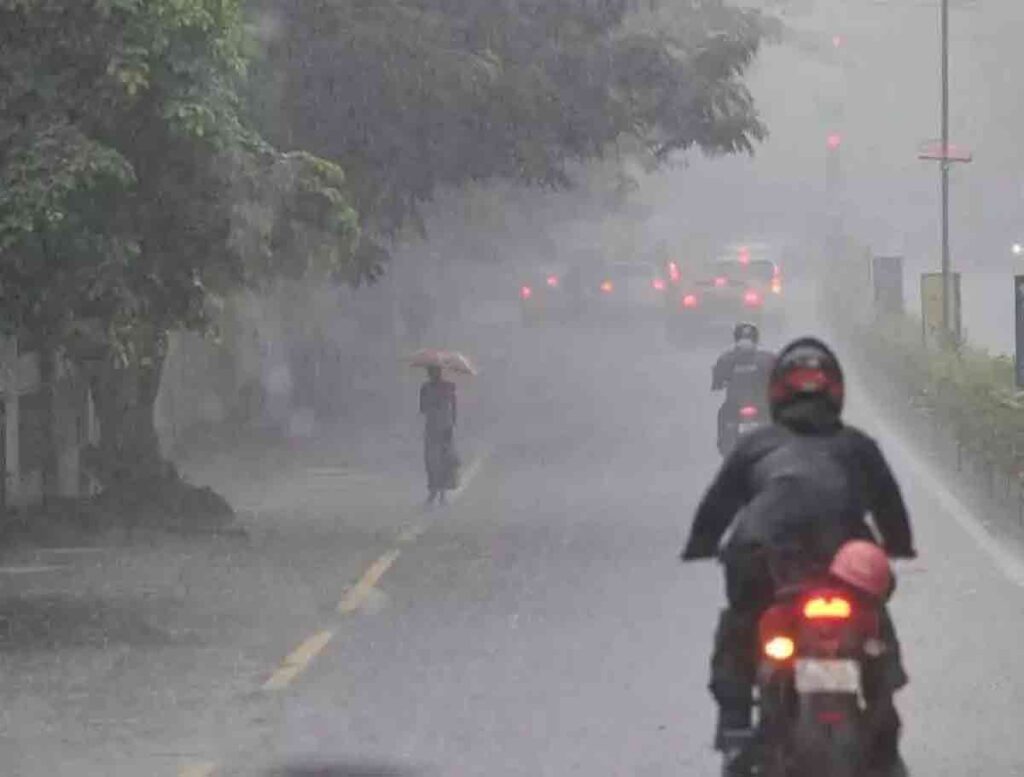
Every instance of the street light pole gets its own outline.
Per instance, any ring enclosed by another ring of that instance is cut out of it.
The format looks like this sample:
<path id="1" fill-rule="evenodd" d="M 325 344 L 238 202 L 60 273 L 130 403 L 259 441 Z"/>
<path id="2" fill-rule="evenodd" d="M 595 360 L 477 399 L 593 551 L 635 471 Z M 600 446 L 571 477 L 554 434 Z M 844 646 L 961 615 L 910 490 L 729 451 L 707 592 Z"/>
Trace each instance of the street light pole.
<path id="1" fill-rule="evenodd" d="M 941 158 L 940 162 L 941 176 L 941 234 L 943 301 L 943 330 L 948 335 L 952 335 L 953 317 L 952 312 L 949 231 L 949 75 L 949 0 L 941 0 Z"/>

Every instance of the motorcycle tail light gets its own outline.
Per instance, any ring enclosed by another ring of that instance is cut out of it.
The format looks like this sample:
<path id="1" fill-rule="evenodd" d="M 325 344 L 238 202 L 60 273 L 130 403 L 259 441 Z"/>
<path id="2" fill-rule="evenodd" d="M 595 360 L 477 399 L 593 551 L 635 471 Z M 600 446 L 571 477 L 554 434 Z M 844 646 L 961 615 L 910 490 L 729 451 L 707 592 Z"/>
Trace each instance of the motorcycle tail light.
<path id="1" fill-rule="evenodd" d="M 559 277 L 556 275 L 549 275 L 546 280 L 547 285 L 552 288 L 557 288 L 559 285 Z"/>
<path id="2" fill-rule="evenodd" d="M 795 653 L 795 643 L 790 637 L 782 636 L 776 636 L 764 642 L 763 649 L 766 656 L 777 661 L 785 661 L 793 657 Z"/>
<path id="3" fill-rule="evenodd" d="M 666 287 L 666 284 L 664 280 L 660 278 L 652 280 L 652 288 L 657 291 L 664 291 Z"/>
<path id="4" fill-rule="evenodd" d="M 609 279 L 600 284 L 600 289 L 603 293 L 610 294 L 614 289 L 614 285 Z"/>
<path id="5" fill-rule="evenodd" d="M 688 294 L 683 297 L 682 302 L 683 307 L 688 308 L 693 308 L 697 307 L 698 303 L 698 297 L 694 294 Z"/>
<path id="6" fill-rule="evenodd" d="M 840 596 L 815 596 L 806 601 L 803 608 L 804 618 L 810 620 L 845 620 L 850 618 L 852 614 L 852 606 L 849 600 Z"/>
<path id="7" fill-rule="evenodd" d="M 794 633 L 799 624 L 797 615 L 791 604 L 776 604 L 766 610 L 760 618 L 758 626 L 758 637 L 761 645 L 766 646 L 780 636 Z M 784 647 L 781 643 L 778 647 Z"/>
<path id="8" fill-rule="evenodd" d="M 741 407 L 739 412 L 741 417 L 745 419 L 750 419 L 758 417 L 758 408 L 755 406 L 745 406 Z"/>
<path id="9" fill-rule="evenodd" d="M 520 290 L 520 295 L 522 299 L 527 300 L 531 298 L 533 294 L 533 289 L 529 286 L 523 285 Z"/>
<path id="10" fill-rule="evenodd" d="M 747 291 L 744 296 L 744 304 L 749 307 L 756 307 L 760 305 L 762 301 L 760 295 L 755 291 Z"/>
<path id="11" fill-rule="evenodd" d="M 728 282 L 728 278 L 721 276 L 714 278 L 714 283 L 715 287 L 721 288 L 726 286 Z"/>

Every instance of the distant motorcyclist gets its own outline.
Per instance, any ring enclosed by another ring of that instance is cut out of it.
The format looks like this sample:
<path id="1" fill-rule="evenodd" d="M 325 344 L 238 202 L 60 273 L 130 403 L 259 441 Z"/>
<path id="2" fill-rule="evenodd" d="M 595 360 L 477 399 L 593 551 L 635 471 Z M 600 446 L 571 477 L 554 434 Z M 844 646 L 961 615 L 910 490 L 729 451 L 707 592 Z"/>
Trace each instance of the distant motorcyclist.
<path id="1" fill-rule="evenodd" d="M 788 558 L 807 575 L 823 570 L 844 542 L 853 539 L 879 540 L 891 558 L 914 558 L 915 553 L 908 515 L 898 486 L 877 444 L 862 432 L 841 422 L 845 383 L 840 366 L 832 351 L 819 340 L 803 337 L 783 349 L 772 372 L 769 392 L 773 423 L 742 438 L 725 462 L 698 509 L 682 557 L 685 561 L 720 556 L 725 568 L 728 607 L 721 612 L 711 664 L 710 690 L 720 706 L 715 746 L 724 753 L 726 768 L 739 763 L 739 743 L 747 741 L 752 723 L 752 691 L 756 670 L 756 633 L 759 616 L 772 604 L 779 575 L 768 558 Z M 863 680 L 874 722 L 873 757 L 881 774 L 905 774 L 898 752 L 900 721 L 892 702 L 893 693 L 907 682 L 891 620 L 884 614 L 882 630 L 886 650 Z M 881 538 L 876 538 L 865 519 L 869 512 Z M 720 552 L 721 539 L 731 527 L 732 533 Z"/>
<path id="2" fill-rule="evenodd" d="M 719 357 L 712 370 L 712 391 L 726 390 L 726 399 L 718 411 L 717 442 L 720 453 L 726 454 L 726 427 L 729 420 L 735 418 L 740 408 L 748 404 L 763 408 L 766 404 L 768 384 L 775 358 L 772 353 L 759 349 L 760 333 L 756 325 L 749 322 L 740 322 L 733 329 L 734 346 Z"/>

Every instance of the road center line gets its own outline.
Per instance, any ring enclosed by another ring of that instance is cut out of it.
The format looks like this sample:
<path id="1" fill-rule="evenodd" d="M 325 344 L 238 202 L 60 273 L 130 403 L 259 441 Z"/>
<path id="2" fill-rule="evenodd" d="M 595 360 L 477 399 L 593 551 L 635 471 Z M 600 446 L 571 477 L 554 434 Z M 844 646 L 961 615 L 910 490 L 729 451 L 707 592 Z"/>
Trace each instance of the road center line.
<path id="1" fill-rule="evenodd" d="M 492 453 L 492 449 L 487 449 L 476 458 L 467 466 L 462 474 L 460 486 L 451 492 L 449 500 L 454 501 L 460 498 L 469 487 L 480 472 Z"/>
<path id="2" fill-rule="evenodd" d="M 333 631 L 323 630 L 309 637 L 285 658 L 280 666 L 268 680 L 262 685 L 264 691 L 274 691 L 281 690 L 289 685 L 325 647 L 334 636 Z"/>
<path id="3" fill-rule="evenodd" d="M 406 527 L 399 535 L 398 538 L 398 542 L 405 544 L 411 543 L 418 539 L 426 530 L 425 526 L 417 525 Z"/>
<path id="4" fill-rule="evenodd" d="M 178 771 L 178 777 L 212 777 L 216 769 L 216 764 L 213 762 L 203 762 L 199 763 L 183 765 Z"/>
<path id="5" fill-rule="evenodd" d="M 375 587 L 381 578 L 399 557 L 401 550 L 394 549 L 389 551 L 376 560 L 366 571 L 356 584 L 346 591 L 337 608 L 340 614 L 350 614 L 358 610 L 370 593 Z"/>
<path id="6" fill-rule="evenodd" d="M 323 630 L 307 638 L 283 660 L 280 666 L 262 686 L 264 691 L 277 691 L 286 688 L 330 642 L 334 635 L 333 631 Z M 354 586 L 347 590 L 338 605 L 338 613 L 350 614 L 359 609 L 384 575 L 401 555 L 400 549 L 392 549 L 373 562 Z M 487 450 L 471 462 L 463 473 L 460 486 L 451 492 L 450 501 L 458 499 L 468 488 L 479 473 L 493 451 Z M 218 766 L 212 761 L 181 766 L 177 777 L 212 777 Z M 403 543 L 413 543 L 426 529 L 422 526 L 409 526 L 397 538 Z"/>

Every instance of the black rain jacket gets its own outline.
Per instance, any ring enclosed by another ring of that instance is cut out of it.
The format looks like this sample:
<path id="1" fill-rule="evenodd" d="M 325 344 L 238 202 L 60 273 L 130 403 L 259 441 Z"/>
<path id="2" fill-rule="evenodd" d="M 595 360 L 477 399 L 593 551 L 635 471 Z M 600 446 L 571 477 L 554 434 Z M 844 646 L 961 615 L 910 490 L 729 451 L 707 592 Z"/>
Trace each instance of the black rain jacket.
<path id="1" fill-rule="evenodd" d="M 736 347 L 722 354 L 716 362 L 712 370 L 712 391 L 727 390 L 726 403 L 735 405 L 750 402 L 762 407 L 767 401 L 768 386 L 775 359 L 774 354 L 760 349 Z"/>
<path id="2" fill-rule="evenodd" d="M 812 403 L 800 403 L 782 412 L 777 423 L 743 436 L 724 464 L 698 508 L 682 558 L 686 560 L 715 557 L 725 534 L 733 529 L 722 553 L 727 564 L 731 553 L 743 554 L 757 548 L 772 550 L 797 548 L 807 561 L 827 564 L 841 545 L 851 539 L 879 540 L 891 557 L 912 559 L 915 555 L 910 523 L 901 492 L 875 440 L 853 427 L 844 425 L 825 409 Z M 881 537 L 875 538 L 865 518 L 870 514 Z"/>

